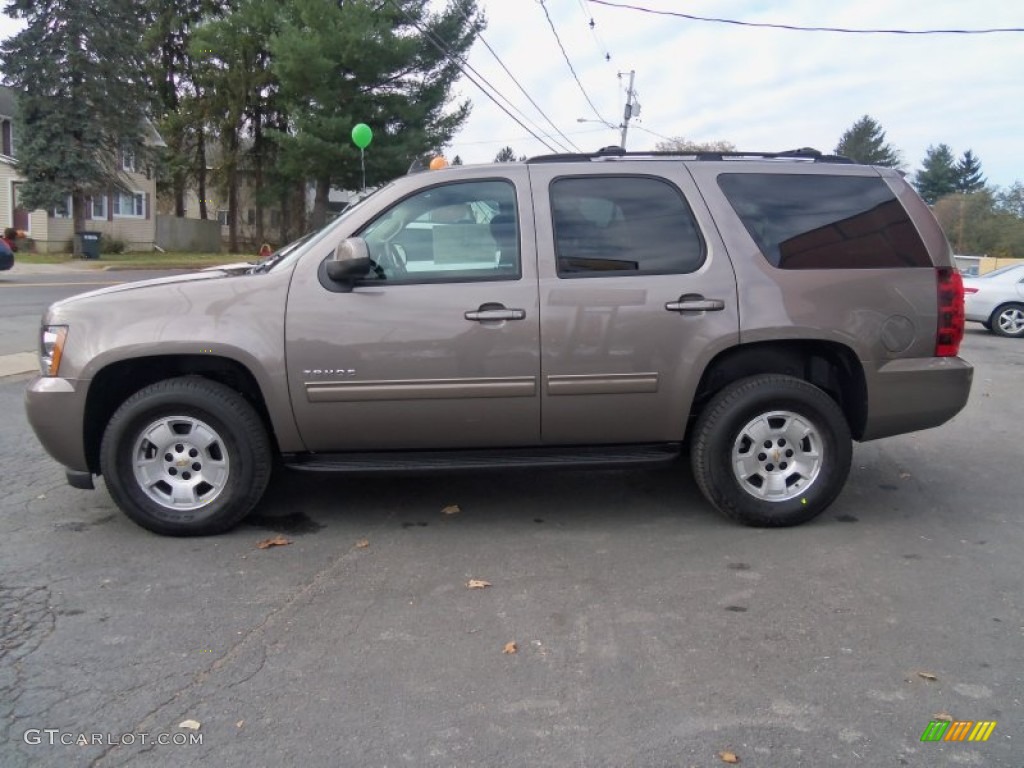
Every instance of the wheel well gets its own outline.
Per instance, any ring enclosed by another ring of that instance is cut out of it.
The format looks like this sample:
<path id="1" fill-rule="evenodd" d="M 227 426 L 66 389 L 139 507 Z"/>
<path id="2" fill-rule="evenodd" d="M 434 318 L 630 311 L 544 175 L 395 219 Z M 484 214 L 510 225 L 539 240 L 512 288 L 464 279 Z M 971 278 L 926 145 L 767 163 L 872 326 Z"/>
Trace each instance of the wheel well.
<path id="1" fill-rule="evenodd" d="M 866 381 L 862 367 L 853 350 L 840 344 L 826 341 L 794 340 L 752 343 L 731 348 L 717 355 L 705 369 L 697 389 L 690 415 L 691 421 L 697 417 L 708 400 L 724 387 L 740 379 L 753 375 L 771 373 L 787 375 L 807 381 L 826 392 L 841 407 L 854 438 L 858 439 L 863 434 L 867 413 Z"/>
<path id="2" fill-rule="evenodd" d="M 177 355 L 134 358 L 114 363 L 102 369 L 92 380 L 86 402 L 84 429 L 84 443 L 89 470 L 98 474 L 100 470 L 99 462 L 100 446 L 106 426 L 118 407 L 136 392 L 156 382 L 181 376 L 194 375 L 214 380 L 240 393 L 258 412 L 276 449 L 272 426 L 262 393 L 255 378 L 247 368 L 236 361 L 221 357 L 193 355 Z"/>

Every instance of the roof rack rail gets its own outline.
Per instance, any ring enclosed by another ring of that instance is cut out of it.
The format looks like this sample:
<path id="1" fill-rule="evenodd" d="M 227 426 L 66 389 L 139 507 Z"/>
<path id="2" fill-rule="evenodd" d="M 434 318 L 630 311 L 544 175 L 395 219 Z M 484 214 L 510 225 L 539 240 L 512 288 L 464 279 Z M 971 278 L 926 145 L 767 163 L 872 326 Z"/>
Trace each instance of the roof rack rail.
<path id="1" fill-rule="evenodd" d="M 750 159 L 786 160 L 790 159 L 823 163 L 852 164 L 856 161 L 837 155 L 827 155 L 813 148 L 802 148 L 776 152 L 742 151 L 711 152 L 703 151 L 654 151 L 630 152 L 616 146 L 609 146 L 592 153 L 568 153 L 541 155 L 528 158 L 527 164 L 566 162 L 588 162 L 596 160 L 676 158 L 703 161 L 741 160 Z"/>

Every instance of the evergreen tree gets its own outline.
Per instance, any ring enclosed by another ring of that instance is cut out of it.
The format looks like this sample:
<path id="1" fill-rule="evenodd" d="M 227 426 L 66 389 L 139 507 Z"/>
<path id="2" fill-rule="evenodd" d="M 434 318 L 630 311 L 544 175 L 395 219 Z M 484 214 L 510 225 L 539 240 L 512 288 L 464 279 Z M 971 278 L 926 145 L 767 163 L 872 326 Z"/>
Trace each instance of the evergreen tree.
<path id="1" fill-rule="evenodd" d="M 956 191 L 958 174 L 953 153 L 948 145 L 941 143 L 937 146 L 929 146 L 922 164 L 922 168 L 915 175 L 914 184 L 921 197 L 929 204 L 935 204 L 939 199 Z"/>
<path id="2" fill-rule="evenodd" d="M 272 40 L 273 71 L 280 85 L 282 102 L 291 117 L 286 130 L 275 134 L 282 151 L 281 166 L 296 178 L 315 179 L 316 193 L 311 224 L 316 227 L 325 222 L 329 190 L 333 185 L 355 188 L 361 185 L 360 152 L 350 139 L 352 127 L 361 122 L 370 126 L 375 136 L 365 154 L 368 185 L 378 184 L 404 172 L 413 160 L 446 144 L 469 115 L 468 101 L 449 110 L 451 90 L 461 71 L 447 54 L 457 58 L 465 55 L 483 24 L 475 0 L 449 0 L 443 10 L 434 14 L 423 0 L 390 0 L 384 3 L 361 0 L 293 0 L 281 6 L 281 27 Z"/>
<path id="3" fill-rule="evenodd" d="M 26 180 L 21 192 L 26 208 L 63 208 L 70 194 L 75 231 L 84 228 L 86 195 L 125 188 L 126 181 L 120 169 L 122 152 L 133 152 L 140 163 L 147 160 L 142 140 L 149 96 L 144 79 L 144 58 L 138 30 L 144 25 L 143 8 L 136 0 L 9 0 L 5 14 L 26 21 L 26 29 L 3 43 L 0 58 L 6 82 L 15 89 L 17 98 L 18 168 Z"/>
<path id="4" fill-rule="evenodd" d="M 451 165 L 454 166 L 459 166 L 463 165 L 463 161 L 459 155 L 455 155 L 455 156 L 452 161 Z"/>
<path id="5" fill-rule="evenodd" d="M 885 142 L 886 134 L 879 124 L 869 115 L 864 115 L 842 134 L 834 154 L 850 158 L 856 162 L 871 165 L 890 167 L 898 167 L 901 163 L 900 152 Z"/>
<path id="6" fill-rule="evenodd" d="M 505 146 L 497 153 L 494 159 L 494 163 L 513 162 L 518 161 L 515 151 L 509 146 Z"/>
<path id="7" fill-rule="evenodd" d="M 956 191 L 966 194 L 977 192 L 984 188 L 986 180 L 982 174 L 980 159 L 973 154 L 972 150 L 968 149 L 964 153 L 956 166 Z"/>

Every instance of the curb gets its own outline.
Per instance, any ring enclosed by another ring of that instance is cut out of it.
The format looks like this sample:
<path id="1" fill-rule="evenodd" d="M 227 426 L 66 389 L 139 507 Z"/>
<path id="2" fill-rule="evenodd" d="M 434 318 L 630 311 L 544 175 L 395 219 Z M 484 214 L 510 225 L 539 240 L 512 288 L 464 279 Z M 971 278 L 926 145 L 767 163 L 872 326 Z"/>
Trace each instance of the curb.
<path id="1" fill-rule="evenodd" d="M 4 355 L 0 355 L 0 378 L 29 373 L 37 373 L 39 369 L 38 355 L 34 352 L 23 352 Z"/>

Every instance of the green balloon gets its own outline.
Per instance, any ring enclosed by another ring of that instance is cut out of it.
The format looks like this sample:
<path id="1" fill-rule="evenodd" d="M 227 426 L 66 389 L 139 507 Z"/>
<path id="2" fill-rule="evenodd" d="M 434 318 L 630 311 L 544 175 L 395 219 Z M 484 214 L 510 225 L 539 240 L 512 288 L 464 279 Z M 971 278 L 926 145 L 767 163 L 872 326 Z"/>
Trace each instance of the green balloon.
<path id="1" fill-rule="evenodd" d="M 364 123 L 359 123 L 353 127 L 351 134 L 353 143 L 360 149 L 365 149 L 371 143 L 373 135 L 370 127 Z"/>

